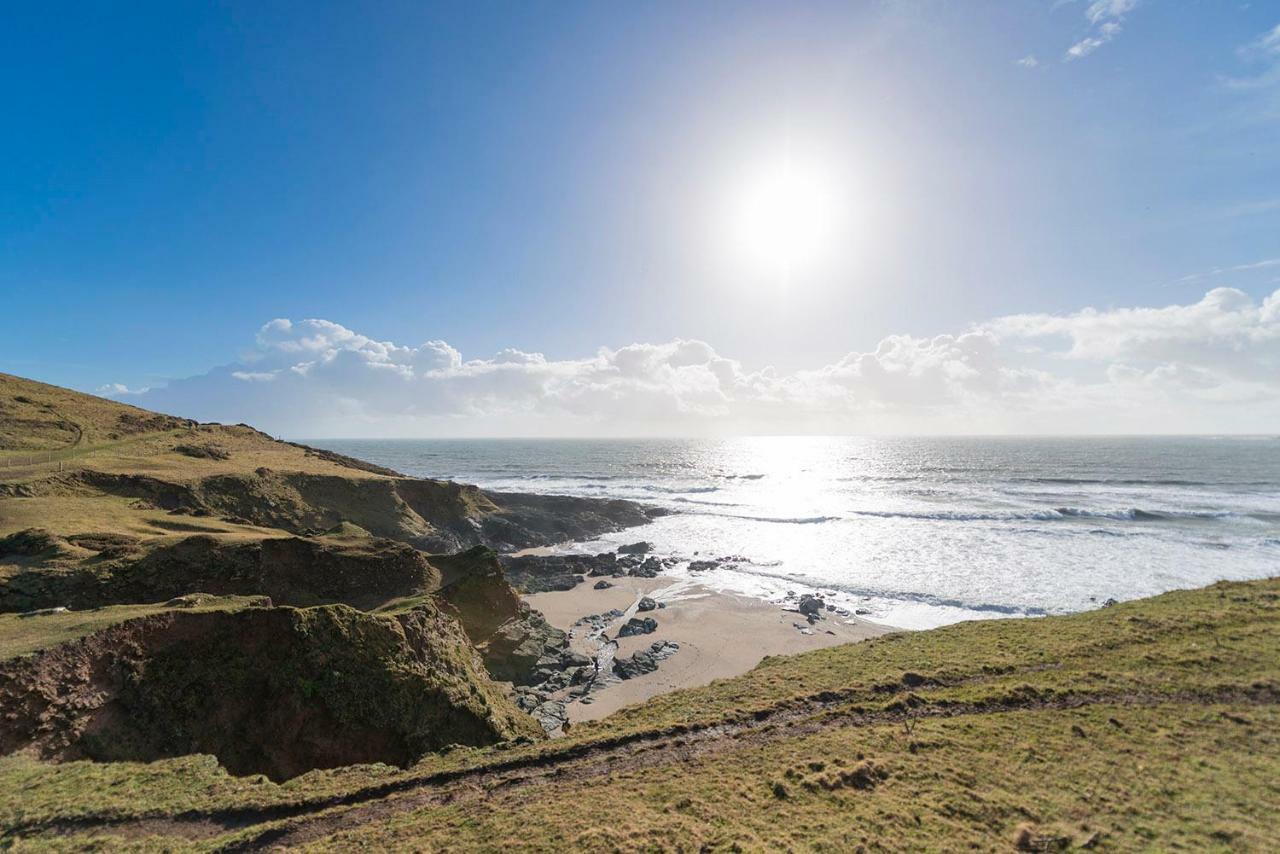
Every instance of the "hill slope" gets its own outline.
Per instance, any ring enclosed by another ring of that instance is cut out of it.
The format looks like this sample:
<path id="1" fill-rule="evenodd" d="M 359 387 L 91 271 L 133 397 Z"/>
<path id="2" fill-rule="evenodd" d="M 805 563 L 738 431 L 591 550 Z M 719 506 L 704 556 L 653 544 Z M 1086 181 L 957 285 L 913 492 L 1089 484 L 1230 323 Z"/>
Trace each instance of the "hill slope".
<path id="1" fill-rule="evenodd" d="M 0 784 L 24 797 L 0 810 L 6 841 L 113 844 L 123 838 L 191 849 L 303 844 L 345 850 L 365 845 L 428 848 L 573 850 L 618 848 L 879 850 L 996 849 L 1264 849 L 1273 842 L 1273 812 L 1280 786 L 1280 580 L 1264 580 L 1175 593 L 1069 617 L 970 623 L 766 661 L 743 677 L 659 698 L 545 744 L 433 755 L 406 772 L 375 766 L 309 774 L 281 786 L 230 779 L 213 765 L 191 758 L 144 766 L 71 763 L 54 768 L 16 757 L 0 760 Z"/>
<path id="2" fill-rule="evenodd" d="M 470 485 L 412 478 L 333 453 L 279 441 L 245 425 L 202 424 L 0 374 L 0 753 L 18 751 L 48 759 L 152 759 L 189 753 L 211 753 L 235 773 L 290 777 L 311 769 L 374 760 L 406 765 L 426 752 L 453 744 L 478 745 L 543 732 L 490 677 L 534 683 L 569 660 L 566 638 L 516 597 L 490 547 L 542 545 L 649 521 L 645 511 L 633 503 L 487 494 Z"/>

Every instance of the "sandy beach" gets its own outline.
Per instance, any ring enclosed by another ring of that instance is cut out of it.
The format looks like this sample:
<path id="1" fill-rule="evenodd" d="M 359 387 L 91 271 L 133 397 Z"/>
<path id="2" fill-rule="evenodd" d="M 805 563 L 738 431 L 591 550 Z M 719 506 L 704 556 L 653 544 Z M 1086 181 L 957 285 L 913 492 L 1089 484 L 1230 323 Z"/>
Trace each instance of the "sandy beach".
<path id="1" fill-rule="evenodd" d="M 586 581 L 573 590 L 530 594 L 522 598 L 543 613 L 551 624 L 570 633 L 572 648 L 594 658 L 602 643 L 590 627 L 577 622 L 580 618 L 616 609 L 625 613 L 603 630 L 613 640 L 643 595 L 648 596 L 664 606 L 642 615 L 656 619 L 656 632 L 617 639 L 617 657 L 625 658 L 662 640 L 679 643 L 679 650 L 661 662 L 656 671 L 624 680 L 617 680 L 590 695 L 590 702 L 573 701 L 566 708 L 570 722 L 598 719 L 624 707 L 673 690 L 700 685 L 749 671 L 766 656 L 796 653 L 861 640 L 895 630 L 891 627 L 828 612 L 812 627 L 801 614 L 758 599 L 714 591 L 692 580 L 660 576 L 652 579 L 629 577 L 607 579 L 615 586 L 598 591 Z"/>

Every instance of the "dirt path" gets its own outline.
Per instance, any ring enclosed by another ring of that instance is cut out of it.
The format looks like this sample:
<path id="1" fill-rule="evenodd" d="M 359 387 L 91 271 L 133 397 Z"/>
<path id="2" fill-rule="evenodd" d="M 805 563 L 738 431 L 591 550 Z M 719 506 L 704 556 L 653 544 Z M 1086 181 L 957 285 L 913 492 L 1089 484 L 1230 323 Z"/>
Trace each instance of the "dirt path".
<path id="1" fill-rule="evenodd" d="M 676 727 L 576 745 L 557 752 L 514 759 L 477 768 L 396 781 L 331 798 L 276 807 L 187 812 L 165 817 L 112 820 L 92 817 L 12 828 L 9 836 L 56 835 L 93 832 L 132 838 L 167 836 L 196 841 L 264 824 L 262 831 L 223 850 L 237 851 L 304 844 L 349 829 L 434 804 L 454 803 L 487 797 L 493 791 L 580 780 L 762 746 L 777 740 L 799 737 L 829 729 L 897 725 L 916 719 L 961 717 L 967 715 L 1073 709 L 1092 705 L 1149 706 L 1168 704 L 1272 704 L 1280 702 L 1280 693 L 1271 687 L 1256 689 L 1226 689 L 1208 693 L 1171 694 L 1120 692 L 1057 695 L 1049 698 L 1003 696 L 991 701 L 934 705 L 910 692 L 889 709 L 867 712 L 849 703 L 856 692 L 829 692 L 754 714 L 753 718 L 692 728 Z"/>

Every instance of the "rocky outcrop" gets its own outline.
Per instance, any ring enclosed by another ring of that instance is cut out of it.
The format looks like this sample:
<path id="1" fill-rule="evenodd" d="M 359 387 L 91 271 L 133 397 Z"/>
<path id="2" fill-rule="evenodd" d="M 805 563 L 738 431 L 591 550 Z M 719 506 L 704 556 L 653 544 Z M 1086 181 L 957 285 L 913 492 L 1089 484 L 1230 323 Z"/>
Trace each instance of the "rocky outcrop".
<path id="1" fill-rule="evenodd" d="M 45 548 L 44 554 L 74 556 L 73 549 L 99 553 L 65 565 L 33 566 L 15 574 L 0 586 L 0 611 L 22 611 L 62 604 L 78 609 L 114 604 L 161 601 L 195 591 L 224 595 L 268 595 L 278 604 L 299 605 L 343 603 L 362 608 L 377 607 L 392 598 L 437 589 L 441 575 L 423 553 L 403 543 L 364 536 L 336 538 L 277 537 L 254 540 L 195 535 L 149 545 L 145 550 L 137 543 L 114 539 L 108 542 L 85 537 L 63 539 L 38 531 L 25 531 L 4 541 L 18 543 L 0 548 Z"/>
<path id="2" fill-rule="evenodd" d="M 502 568 L 513 587 L 525 593 L 572 590 L 588 576 L 612 575 L 618 569 L 617 556 L 612 553 L 593 555 L 534 555 L 501 557 Z"/>
<path id="3" fill-rule="evenodd" d="M 650 617 L 632 617 L 619 629 L 618 634 L 619 638 L 653 633 L 657 629 L 657 621 Z"/>
<path id="4" fill-rule="evenodd" d="M 666 568 L 679 564 L 679 558 L 640 557 L 634 554 L 622 554 L 621 549 L 616 553 L 604 553 L 593 555 L 579 555 L 571 554 L 504 556 L 500 559 L 510 583 L 519 590 L 528 593 L 571 590 L 588 577 L 632 577 L 655 578 Z M 596 585 L 596 590 L 611 586 L 606 582 L 604 586 Z"/>
<path id="5" fill-rule="evenodd" d="M 443 583 L 437 595 L 454 610 L 460 623 L 480 652 L 492 678 L 519 686 L 537 685 L 556 679 L 556 674 L 581 664 L 570 651 L 567 633 L 550 625 L 541 614 L 523 602 L 508 583 L 496 554 L 485 547 L 477 547 L 454 556 L 431 558 L 443 573 Z"/>
<path id="6" fill-rule="evenodd" d="M 0 664 L 0 751 L 30 750 L 47 759 L 147 760 L 193 753 L 211 753 L 233 774 L 263 773 L 277 781 L 314 769 L 375 761 L 406 766 L 424 753 L 453 744 L 482 745 L 536 733 L 531 720 L 519 712 L 489 680 L 473 647 L 454 619 L 429 602 L 395 617 L 372 616 L 342 605 L 306 609 L 254 608 L 241 611 L 171 612 L 131 620 L 40 653 Z"/>
<path id="7" fill-rule="evenodd" d="M 613 665 L 613 671 L 615 675 L 624 680 L 633 678 L 658 670 L 659 662 L 675 654 L 679 649 L 679 644 L 674 641 L 656 641 L 646 650 L 641 650 L 626 658 L 615 658 Z"/>

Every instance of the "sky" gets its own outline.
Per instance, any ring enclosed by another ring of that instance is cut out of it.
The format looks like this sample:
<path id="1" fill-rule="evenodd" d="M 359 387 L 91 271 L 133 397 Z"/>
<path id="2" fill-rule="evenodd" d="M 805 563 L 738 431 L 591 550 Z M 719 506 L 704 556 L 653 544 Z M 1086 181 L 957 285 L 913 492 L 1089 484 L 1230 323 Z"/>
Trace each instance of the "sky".
<path id="1" fill-rule="evenodd" d="M 8 5 L 0 37 L 0 318 L 0 370 L 205 420 L 244 421 L 285 436 L 695 435 L 733 433 L 1275 432 L 1280 420 L 1280 4 L 1143 0 L 874 3 L 36 3 Z"/>

